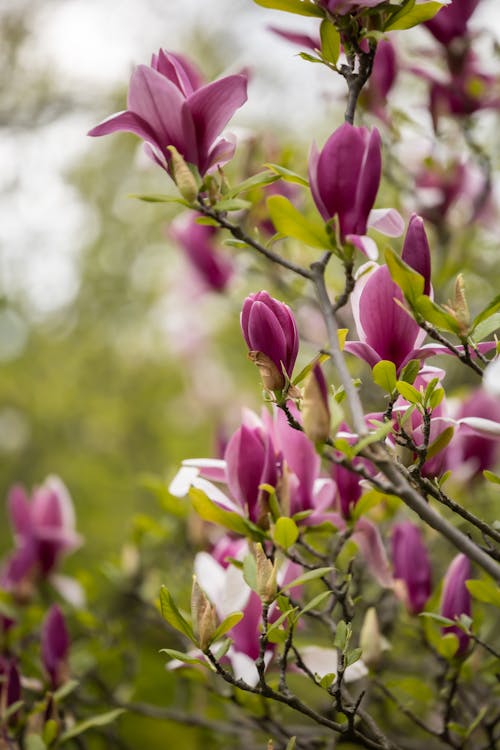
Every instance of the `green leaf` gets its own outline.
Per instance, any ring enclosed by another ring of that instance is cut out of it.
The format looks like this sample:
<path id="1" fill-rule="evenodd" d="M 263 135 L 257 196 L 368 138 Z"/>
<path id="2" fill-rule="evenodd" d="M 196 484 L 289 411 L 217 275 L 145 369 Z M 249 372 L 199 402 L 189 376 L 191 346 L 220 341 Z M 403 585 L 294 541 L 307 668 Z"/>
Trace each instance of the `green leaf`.
<path id="1" fill-rule="evenodd" d="M 472 596 L 479 601 L 500 607 L 500 587 L 495 584 L 492 580 L 468 580 L 466 583 L 466 587 Z"/>
<path id="2" fill-rule="evenodd" d="M 500 329 L 500 313 L 495 313 L 474 327 L 473 332 L 473 337 L 475 341 L 482 341 L 488 337 L 492 333 Z"/>
<path id="3" fill-rule="evenodd" d="M 307 0 L 253 0 L 258 5 L 266 8 L 285 11 L 299 15 L 321 17 L 324 15 L 321 9 Z"/>
<path id="4" fill-rule="evenodd" d="M 291 607 L 286 610 L 281 614 L 279 618 L 269 625 L 268 630 L 268 634 L 274 630 L 279 628 L 284 621 L 298 610 L 296 607 Z"/>
<path id="5" fill-rule="evenodd" d="M 500 484 L 500 476 L 499 476 L 488 470 L 483 470 L 483 475 L 487 481 L 488 481 L 495 484 Z"/>
<path id="6" fill-rule="evenodd" d="M 373 381 L 385 391 L 389 393 L 393 392 L 396 386 L 397 377 L 395 364 L 391 361 L 386 360 L 382 360 L 375 365 L 372 370 Z"/>
<path id="7" fill-rule="evenodd" d="M 355 445 L 351 447 L 351 452 L 354 456 L 360 453 L 366 447 L 371 444 L 382 440 L 393 431 L 393 423 L 389 421 L 380 424 L 374 431 L 369 433 L 358 441 Z"/>
<path id="8" fill-rule="evenodd" d="M 401 381 L 397 381 L 396 386 L 397 390 L 404 399 L 410 403 L 414 404 L 418 404 L 422 403 L 423 396 L 414 386 L 408 383 Z"/>
<path id="9" fill-rule="evenodd" d="M 345 659 L 345 666 L 347 667 L 353 664 L 358 661 L 361 657 L 362 653 L 362 648 L 357 648 L 347 652 Z"/>
<path id="10" fill-rule="evenodd" d="M 257 575 L 256 562 L 255 558 L 252 554 L 248 554 L 244 559 L 243 564 L 243 577 L 245 581 L 248 585 L 253 591 L 257 591 Z"/>
<path id="11" fill-rule="evenodd" d="M 445 393 L 443 387 L 434 388 L 431 393 L 426 392 L 425 399 L 425 403 L 426 407 L 432 410 L 436 408 L 442 401 L 444 397 Z"/>
<path id="12" fill-rule="evenodd" d="M 304 606 L 297 615 L 297 619 L 312 609 L 317 607 L 324 602 L 327 598 L 331 596 L 332 592 L 330 591 L 324 591 L 317 595 Z"/>
<path id="13" fill-rule="evenodd" d="M 279 179 L 279 175 L 274 173 L 271 171 L 264 171 L 251 176 L 233 188 L 229 189 L 225 196 L 225 198 L 231 199 L 243 193 L 253 189 L 271 184 Z"/>
<path id="14" fill-rule="evenodd" d="M 190 208 L 192 204 L 185 200 L 176 196 L 165 194 L 129 194 L 129 198 L 137 199 L 141 201 L 151 203 L 177 203 Z"/>
<path id="15" fill-rule="evenodd" d="M 476 326 L 490 318 L 492 316 L 500 309 L 500 295 L 497 295 L 474 319 L 470 330 L 474 330 Z"/>
<path id="16" fill-rule="evenodd" d="M 324 689 L 328 689 L 332 684 L 334 681 L 336 677 L 336 673 L 328 673 L 322 677 L 319 681 L 320 686 L 324 688 Z"/>
<path id="17" fill-rule="evenodd" d="M 344 620 L 340 620 L 337 624 L 336 629 L 334 640 L 334 647 L 344 652 L 347 646 L 350 636 L 350 632 L 349 627 Z"/>
<path id="18" fill-rule="evenodd" d="M 432 458 L 445 448 L 448 445 L 452 438 L 454 433 L 454 429 L 452 426 L 448 426 L 440 434 L 429 446 L 426 455 L 426 461 Z"/>
<path id="19" fill-rule="evenodd" d="M 75 725 L 65 732 L 60 738 L 60 744 L 79 735 L 91 728 L 105 726 L 114 721 L 125 712 L 125 709 L 119 708 L 87 719 Z"/>
<path id="20" fill-rule="evenodd" d="M 305 573 L 296 578 L 282 587 L 281 591 L 285 591 L 297 586 L 304 584 L 316 579 L 320 578 L 334 570 L 334 567 L 322 567 Z"/>
<path id="21" fill-rule="evenodd" d="M 43 739 L 47 746 L 51 745 L 57 737 L 59 729 L 58 723 L 53 719 L 48 719 L 45 723 L 43 730 Z"/>
<path id="22" fill-rule="evenodd" d="M 171 658 L 182 662 L 188 664 L 200 664 L 204 666 L 207 666 L 206 662 L 200 658 L 189 655 L 189 654 L 172 649 L 164 648 L 160 649 L 160 653 L 164 653 Z"/>
<path id="23" fill-rule="evenodd" d="M 278 175 L 285 181 L 301 185 L 305 187 L 309 187 L 309 183 L 307 179 L 298 174 L 293 171 L 279 165 L 272 163 L 266 163 L 263 165 Z"/>
<path id="24" fill-rule="evenodd" d="M 406 11 L 390 21 L 389 25 L 384 28 L 385 31 L 394 30 L 402 30 L 411 28 L 432 18 L 443 8 L 442 4 L 438 2 L 430 2 L 420 5 L 415 5 Z"/>
<path id="25" fill-rule="evenodd" d="M 232 638 L 226 638 L 221 644 L 219 649 L 214 654 L 217 660 L 220 661 L 227 653 L 233 642 Z"/>
<path id="26" fill-rule="evenodd" d="M 384 254 L 385 260 L 392 278 L 401 289 L 405 297 L 413 307 L 419 296 L 423 295 L 425 283 L 424 277 L 403 261 L 395 252 L 392 248 L 387 247 Z"/>
<path id="27" fill-rule="evenodd" d="M 285 750 L 295 750 L 296 746 L 296 736 L 292 736 L 286 746 Z"/>
<path id="28" fill-rule="evenodd" d="M 415 359 L 411 359 L 405 366 L 400 374 L 400 380 L 410 384 L 413 384 L 420 370 L 421 366 L 421 362 Z"/>
<path id="29" fill-rule="evenodd" d="M 178 609 L 171 595 L 166 587 L 162 586 L 160 590 L 160 603 L 161 613 L 163 617 L 173 628 L 187 636 L 195 645 L 197 642 L 191 624 L 187 622 Z"/>
<path id="30" fill-rule="evenodd" d="M 323 223 L 315 222 L 305 218 L 289 200 L 283 196 L 279 195 L 274 195 L 267 199 L 267 207 L 272 221 L 277 230 L 283 235 L 292 237 L 312 247 L 326 249 L 330 247 L 330 242 Z"/>
<path id="31" fill-rule="evenodd" d="M 442 616 L 436 613 L 430 612 L 421 612 L 418 616 L 434 620 L 441 625 L 446 626 L 455 625 L 456 623 L 452 620 L 448 618 Z"/>
<path id="32" fill-rule="evenodd" d="M 414 302 L 413 306 L 415 311 L 419 313 L 425 320 L 432 324 L 435 328 L 460 335 L 460 327 L 457 320 L 450 314 L 438 305 L 426 295 L 420 295 Z"/>
<path id="33" fill-rule="evenodd" d="M 29 733 L 25 738 L 25 750 L 46 750 L 46 745 L 41 736 L 37 734 Z"/>
<path id="34" fill-rule="evenodd" d="M 226 510 L 222 508 L 215 503 L 201 490 L 197 488 L 191 487 L 189 491 L 189 496 L 192 502 L 193 507 L 202 519 L 214 523 L 244 536 L 251 536 L 255 539 L 260 540 L 265 536 L 262 530 L 235 512 Z"/>
<path id="35" fill-rule="evenodd" d="M 9 705 L 4 711 L 1 711 L 0 718 L 0 723 L 6 723 L 16 712 L 20 710 L 24 704 L 24 700 L 19 700 Z"/>
<path id="36" fill-rule="evenodd" d="M 459 645 L 458 636 L 454 633 L 445 633 L 437 644 L 437 649 L 440 655 L 449 660 L 454 657 L 458 649 Z"/>
<path id="37" fill-rule="evenodd" d="M 53 698 L 56 703 L 61 701 L 76 689 L 79 685 L 79 681 L 75 680 L 69 680 L 66 682 L 53 693 Z"/>
<path id="38" fill-rule="evenodd" d="M 222 622 L 221 622 L 215 631 L 212 637 L 211 642 L 215 642 L 224 635 L 236 625 L 244 617 L 244 613 L 240 611 L 229 614 Z"/>
<path id="39" fill-rule="evenodd" d="M 293 380 L 292 383 L 293 385 L 297 385 L 301 383 L 305 378 L 312 370 L 316 364 L 320 364 L 329 359 L 329 355 L 327 354 L 319 353 L 305 366 Z M 340 336 L 339 338 L 339 344 L 340 342 Z"/>
<path id="40" fill-rule="evenodd" d="M 340 53 L 341 42 L 339 33 L 333 24 L 328 20 L 324 19 L 321 24 L 320 28 L 321 48 L 322 54 L 325 59 L 335 65 L 337 63 Z"/>
<path id="41" fill-rule="evenodd" d="M 290 518 L 284 516 L 277 519 L 273 532 L 273 538 L 276 544 L 286 550 L 295 543 L 299 535 L 299 530 L 294 521 Z"/>
<path id="42" fill-rule="evenodd" d="M 209 226 L 218 227 L 220 226 L 218 221 L 217 220 L 210 217 L 204 216 L 198 216 L 195 220 L 197 224 L 205 226 Z"/>
<path id="43" fill-rule="evenodd" d="M 235 211 L 246 210 L 250 208 L 252 204 L 248 201 L 242 199 L 236 198 L 230 199 L 224 199 L 216 203 L 213 207 L 214 210 L 220 212 L 230 212 Z"/>
<path id="44" fill-rule="evenodd" d="M 382 500 L 384 500 L 388 497 L 374 489 L 371 489 L 362 495 L 352 510 L 351 514 L 352 520 L 357 520 L 368 512 L 372 508 L 380 504 Z"/>

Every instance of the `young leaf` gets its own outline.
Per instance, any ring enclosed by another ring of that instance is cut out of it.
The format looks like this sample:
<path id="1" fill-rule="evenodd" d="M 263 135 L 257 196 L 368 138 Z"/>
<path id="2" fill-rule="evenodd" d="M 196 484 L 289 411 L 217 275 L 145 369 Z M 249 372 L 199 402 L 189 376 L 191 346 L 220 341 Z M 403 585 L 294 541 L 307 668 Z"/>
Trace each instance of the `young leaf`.
<path id="1" fill-rule="evenodd" d="M 340 620 L 337 624 L 334 641 L 334 646 L 341 651 L 344 652 L 347 646 L 350 636 L 349 627 L 344 620 Z"/>
<path id="2" fill-rule="evenodd" d="M 321 9 L 307 0 L 253 0 L 258 5 L 267 8 L 285 11 L 296 14 L 306 16 L 312 16 L 321 17 L 323 13 Z"/>
<path id="3" fill-rule="evenodd" d="M 309 187 L 309 183 L 307 179 L 288 169 L 279 165 L 272 163 L 265 163 L 264 166 L 271 170 L 281 177 L 285 181 L 301 185 L 305 187 Z"/>
<path id="4" fill-rule="evenodd" d="M 471 330 L 474 331 L 479 324 L 487 320 L 493 316 L 500 308 L 500 295 L 497 295 L 487 306 L 482 312 L 477 315 L 474 319 L 472 323 Z"/>
<path id="5" fill-rule="evenodd" d="M 378 385 L 385 391 L 389 393 L 393 392 L 396 386 L 397 377 L 395 364 L 391 361 L 385 360 L 381 360 L 372 368 L 372 374 L 374 382 Z"/>
<path id="6" fill-rule="evenodd" d="M 358 661 L 361 657 L 362 653 L 362 648 L 357 648 L 347 652 L 345 659 L 345 666 L 347 667 L 353 664 Z"/>
<path id="7" fill-rule="evenodd" d="M 232 613 L 225 618 L 220 624 L 215 631 L 212 637 L 211 642 L 215 642 L 224 635 L 236 625 L 245 616 L 242 611 Z"/>
<path id="8" fill-rule="evenodd" d="M 213 206 L 214 210 L 221 212 L 227 212 L 245 210 L 249 209 L 252 205 L 251 202 L 242 199 L 236 198 L 230 199 L 224 199 L 220 201 Z"/>
<path id="9" fill-rule="evenodd" d="M 456 623 L 452 620 L 448 618 L 442 616 L 436 613 L 430 612 L 421 612 L 418 616 L 423 617 L 433 620 L 441 625 L 446 626 L 455 625 Z"/>
<path id="10" fill-rule="evenodd" d="M 400 30 L 407 29 L 429 20 L 444 6 L 439 2 L 428 2 L 423 4 L 410 6 L 404 13 L 399 14 L 390 21 L 389 25 L 384 28 L 385 31 L 394 30 Z"/>
<path id="11" fill-rule="evenodd" d="M 273 533 L 273 538 L 277 545 L 278 545 L 284 549 L 287 549 L 295 543 L 299 535 L 299 531 L 297 526 L 294 521 L 290 518 L 283 516 L 277 520 Z"/>
<path id="12" fill-rule="evenodd" d="M 423 292 L 425 284 L 424 277 L 407 264 L 389 247 L 387 247 L 384 254 L 385 260 L 392 278 L 395 283 L 400 287 L 409 303 L 413 306 L 418 297 L 423 296 Z"/>
<path id="13" fill-rule="evenodd" d="M 327 235 L 323 224 L 319 222 L 315 222 L 304 217 L 288 199 L 280 195 L 275 195 L 268 198 L 267 203 L 269 213 L 275 227 L 283 235 L 292 237 L 312 247 L 323 249 L 330 247 L 330 241 Z"/>
<path id="14" fill-rule="evenodd" d="M 303 607 L 297 615 L 297 619 L 312 609 L 317 607 L 324 602 L 327 598 L 331 596 L 332 592 L 330 591 L 324 591 L 316 596 Z"/>
<path id="15" fill-rule="evenodd" d="M 437 643 L 437 649 L 440 655 L 449 660 L 455 655 L 458 649 L 459 643 L 457 635 L 454 633 L 449 632 L 442 636 L 441 640 Z"/>
<path id="16" fill-rule="evenodd" d="M 475 326 L 474 324 L 473 335 L 474 340 L 479 342 L 484 340 L 492 333 L 500 329 L 500 313 L 495 313 Z"/>
<path id="17" fill-rule="evenodd" d="M 410 403 L 414 404 L 418 404 L 422 402 L 422 394 L 412 385 L 408 383 L 401 381 L 397 381 L 396 386 L 397 390 L 404 399 Z"/>
<path id="18" fill-rule="evenodd" d="M 81 734 L 89 729 L 96 727 L 101 727 L 113 722 L 121 715 L 125 712 L 125 709 L 119 708 L 110 711 L 106 713 L 91 717 L 74 725 L 68 730 L 62 734 L 59 740 L 61 744 Z"/>
<path id="19" fill-rule="evenodd" d="M 500 588 L 491 580 L 468 580 L 466 583 L 466 587 L 472 596 L 479 601 L 500 607 Z"/>
<path id="20" fill-rule="evenodd" d="M 285 750 L 295 750 L 296 746 L 296 736 L 292 736 L 286 746 Z"/>
<path id="21" fill-rule="evenodd" d="M 412 385 L 420 370 L 421 366 L 421 362 L 419 360 L 411 359 L 405 366 L 400 374 L 400 380 Z"/>
<path id="22" fill-rule="evenodd" d="M 483 470 L 483 475 L 487 481 L 488 481 L 495 484 L 500 484 L 500 476 L 499 476 L 488 470 Z"/>
<path id="23" fill-rule="evenodd" d="M 250 553 L 244 558 L 243 565 L 243 577 L 245 581 L 248 585 L 253 591 L 257 591 L 257 574 L 256 561 L 254 556 Z"/>
<path id="24" fill-rule="evenodd" d="M 289 589 L 306 583 L 313 580 L 320 578 L 335 569 L 332 567 L 322 567 L 305 573 L 296 578 L 282 587 L 281 591 L 285 591 Z"/>
<path id="25" fill-rule="evenodd" d="M 321 46 L 321 51 L 324 58 L 328 61 L 336 65 L 340 54 L 340 34 L 332 23 L 326 19 L 322 21 L 320 28 Z"/>
<path id="26" fill-rule="evenodd" d="M 443 309 L 426 295 L 419 295 L 413 304 L 414 309 L 427 321 L 432 324 L 435 328 L 445 331 L 460 335 L 460 327 L 458 321 L 450 314 Z"/>
<path id="27" fill-rule="evenodd" d="M 191 207 L 191 204 L 187 201 L 177 196 L 173 196 L 166 194 L 129 194 L 128 198 L 132 198 L 140 200 L 144 202 L 155 203 L 177 203 L 189 208 Z"/>
<path id="28" fill-rule="evenodd" d="M 445 448 L 448 445 L 452 438 L 454 433 L 454 429 L 452 426 L 448 426 L 440 434 L 429 446 L 426 455 L 426 459 L 428 460 L 432 458 Z"/>
<path id="29" fill-rule="evenodd" d="M 250 535 L 255 539 L 262 539 L 264 535 L 262 531 L 256 526 L 235 512 L 226 510 L 215 503 L 201 490 L 197 488 L 191 487 L 189 491 L 189 496 L 192 502 L 193 507 L 202 519 L 214 523 L 244 536 Z"/>
<path id="30" fill-rule="evenodd" d="M 182 662 L 188 664 L 200 664 L 207 667 L 207 663 L 203 660 L 201 658 L 195 657 L 189 654 L 172 649 L 164 648 L 160 649 L 160 653 L 164 653 L 171 658 Z"/>
<path id="31" fill-rule="evenodd" d="M 228 199 L 234 198 L 243 193 L 255 188 L 265 186 L 277 181 L 279 179 L 279 175 L 269 171 L 264 171 L 251 176 L 233 188 L 229 189 L 224 197 Z"/>
<path id="32" fill-rule="evenodd" d="M 172 627 L 185 635 L 195 644 L 197 642 L 193 632 L 192 626 L 187 622 L 178 609 L 171 595 L 166 587 L 162 585 L 160 592 L 160 601 L 161 613 L 163 617 Z"/>

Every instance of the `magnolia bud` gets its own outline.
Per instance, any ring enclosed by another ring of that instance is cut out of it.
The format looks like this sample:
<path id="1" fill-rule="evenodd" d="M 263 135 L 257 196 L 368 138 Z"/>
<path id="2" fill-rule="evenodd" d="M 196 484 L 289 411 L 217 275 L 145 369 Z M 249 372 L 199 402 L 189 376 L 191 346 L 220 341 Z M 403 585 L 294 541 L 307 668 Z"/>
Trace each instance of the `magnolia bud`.
<path id="1" fill-rule="evenodd" d="M 255 544 L 256 572 L 257 592 L 262 601 L 268 604 L 274 600 L 277 592 L 277 574 L 276 563 L 273 564 L 270 559 L 266 556 L 261 544 Z"/>
<path id="2" fill-rule="evenodd" d="M 326 382 L 320 365 L 316 364 L 306 380 L 304 388 L 302 407 L 302 421 L 305 433 L 314 442 L 323 442 L 330 436 L 330 412 L 328 402 L 328 392 Z"/>
<path id="3" fill-rule="evenodd" d="M 171 156 L 171 169 L 174 180 L 183 198 L 191 203 L 195 201 L 198 195 L 199 189 L 195 178 L 189 167 L 184 159 L 173 145 L 167 146 Z"/>
<path id="4" fill-rule="evenodd" d="M 380 662 L 383 649 L 383 639 L 380 631 L 378 619 L 375 607 L 370 607 L 366 612 L 360 634 L 360 646 L 362 649 L 362 655 L 363 661 L 369 668 L 376 668 Z"/>
<path id="5" fill-rule="evenodd" d="M 217 619 L 215 609 L 204 592 L 199 585 L 194 575 L 191 598 L 191 610 L 194 629 L 198 639 L 200 650 L 205 651 L 209 646 L 217 627 Z"/>

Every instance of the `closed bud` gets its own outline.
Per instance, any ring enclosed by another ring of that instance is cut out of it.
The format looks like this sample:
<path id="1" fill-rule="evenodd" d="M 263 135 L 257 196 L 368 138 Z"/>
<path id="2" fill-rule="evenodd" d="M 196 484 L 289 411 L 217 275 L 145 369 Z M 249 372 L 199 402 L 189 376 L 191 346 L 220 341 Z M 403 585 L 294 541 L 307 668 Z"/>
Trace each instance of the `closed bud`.
<path id="1" fill-rule="evenodd" d="M 284 380 L 283 374 L 277 367 L 273 361 L 265 353 L 258 351 L 249 351 L 248 356 L 251 361 L 258 367 L 263 386 L 266 390 L 271 391 L 281 390 L 283 388 Z"/>
<path id="2" fill-rule="evenodd" d="M 184 159 L 174 146 L 171 145 L 167 147 L 170 154 L 170 159 L 172 175 L 182 197 L 191 203 L 195 201 L 198 195 L 199 189 L 195 178 L 189 167 Z"/>
<path id="3" fill-rule="evenodd" d="M 382 656 L 383 646 L 383 639 L 380 631 L 378 619 L 375 607 L 370 607 L 366 612 L 360 634 L 360 646 L 362 649 L 362 655 L 363 661 L 369 668 L 376 668 L 380 662 Z"/>
<path id="4" fill-rule="evenodd" d="M 305 433 L 314 442 L 324 442 L 330 436 L 330 412 L 328 402 L 328 394 L 327 385 L 320 365 L 316 364 L 306 380 L 304 388 L 302 412 L 302 421 Z"/>
<path id="5" fill-rule="evenodd" d="M 191 610 L 194 630 L 197 636 L 200 649 L 204 652 L 209 646 L 217 627 L 217 618 L 215 609 L 204 592 L 199 585 L 195 576 L 193 576 L 193 582 L 191 598 Z"/>
<path id="6" fill-rule="evenodd" d="M 276 563 L 273 564 L 270 559 L 266 556 L 261 544 L 255 544 L 257 592 L 263 602 L 269 604 L 274 600 L 277 592 L 277 574 Z"/>

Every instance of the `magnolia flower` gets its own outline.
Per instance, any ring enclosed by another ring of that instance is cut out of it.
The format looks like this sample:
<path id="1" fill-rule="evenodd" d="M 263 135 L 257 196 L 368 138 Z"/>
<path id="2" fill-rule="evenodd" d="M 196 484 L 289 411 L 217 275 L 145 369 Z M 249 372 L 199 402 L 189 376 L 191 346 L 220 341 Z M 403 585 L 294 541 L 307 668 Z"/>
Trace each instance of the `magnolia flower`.
<path id="1" fill-rule="evenodd" d="M 37 576 L 47 577 L 55 570 L 62 556 L 77 548 L 81 543 L 81 537 L 75 532 L 75 517 L 72 502 L 66 487 L 58 477 L 51 476 L 47 479 L 44 484 L 34 490 L 30 501 L 24 488 L 18 484 L 10 489 L 8 500 L 8 509 L 15 538 L 16 548 L 8 559 L 3 573 L 4 585 L 14 588 Z"/>
<path id="2" fill-rule="evenodd" d="M 120 131 L 132 132 L 145 141 L 147 154 L 166 171 L 171 172 L 171 157 L 167 147 L 173 146 L 188 164 L 195 165 L 202 176 L 211 168 L 227 162 L 233 155 L 234 145 L 218 137 L 234 113 L 246 100 L 246 75 L 232 75 L 204 85 L 197 71 L 182 57 L 160 50 L 157 55 L 153 55 L 151 66 L 139 65 L 132 75 L 129 89 L 127 110 L 114 115 L 92 129 L 88 135 L 101 136 Z"/>
<path id="3" fill-rule="evenodd" d="M 170 235 L 184 251 L 188 260 L 198 276 L 207 288 L 217 292 L 224 291 L 233 274 L 233 268 L 231 262 L 216 246 L 214 241 L 217 235 L 216 227 L 198 224 L 196 220 L 196 214 L 188 217 L 184 216 L 179 217 L 170 224 L 169 231 Z"/>
<path id="4" fill-rule="evenodd" d="M 392 556 L 395 580 L 403 582 L 404 592 L 403 596 L 406 607 L 411 614 L 417 614 L 422 611 L 431 592 L 431 567 L 427 551 L 422 539 L 420 529 L 414 524 L 408 521 L 404 521 L 394 525 L 392 531 Z"/>
<path id="5" fill-rule="evenodd" d="M 360 100 L 361 104 L 368 110 L 385 122 L 387 122 L 388 117 L 385 111 L 385 106 L 388 95 L 395 83 L 398 70 L 395 48 L 391 41 L 387 39 L 379 41 L 377 45 L 371 74 L 367 84 L 361 91 Z"/>
<path id="6" fill-rule="evenodd" d="M 0 705 L 2 708 L 2 714 L 11 706 L 16 703 L 21 699 L 21 683 L 19 671 L 16 662 L 14 658 L 8 658 L 4 656 L 0 656 Z M 14 722 L 17 712 L 12 717 L 12 714 L 6 722 Z"/>
<path id="7" fill-rule="evenodd" d="M 241 328 L 246 343 L 250 351 L 249 355 L 259 368 L 265 389 L 273 391 L 282 390 L 285 385 L 284 371 L 290 379 L 298 353 L 299 341 L 296 323 L 291 309 L 285 304 L 273 298 L 265 291 L 261 291 L 246 298 L 243 304 L 241 315 Z"/>
<path id="8" fill-rule="evenodd" d="M 455 39 L 459 37 L 464 37 L 468 31 L 468 22 L 473 13 L 481 0 L 456 0 L 447 7 L 442 8 L 433 18 L 425 23 L 425 25 L 431 33 L 440 43 L 446 47 Z"/>
<path id="9" fill-rule="evenodd" d="M 452 620 L 463 614 L 471 616 L 471 597 L 465 583 L 470 578 L 471 572 L 470 560 L 464 554 L 460 554 L 455 557 L 450 565 L 444 578 L 440 609 L 441 615 Z M 444 633 L 452 632 L 457 636 L 459 644 L 457 653 L 462 656 L 467 649 L 469 638 L 465 632 L 456 626 L 448 626 L 443 628 Z"/>
<path id="10" fill-rule="evenodd" d="M 52 687 L 56 688 L 66 680 L 67 672 L 67 662 L 69 650 L 69 638 L 64 618 L 61 611 L 57 605 L 53 605 L 49 611 L 42 625 L 41 642 L 41 648 L 42 660 L 44 667 L 50 678 Z"/>
<path id="11" fill-rule="evenodd" d="M 450 444 L 446 452 L 446 468 L 453 470 L 462 470 L 467 467 L 469 477 L 481 475 L 484 470 L 494 469 L 500 457 L 500 436 L 479 432 L 468 426 L 470 419 L 479 418 L 500 424 L 500 400 L 482 389 L 476 389 L 469 397 L 462 402 L 456 414 L 456 418 L 461 427 L 456 437 Z"/>
<path id="12" fill-rule="evenodd" d="M 325 221 L 337 218 L 340 238 L 342 242 L 352 243 L 369 257 L 373 258 L 377 256 L 378 252 L 374 241 L 365 235 L 369 225 L 390 236 L 399 236 L 403 230 L 402 217 L 393 209 L 382 209 L 372 212 L 381 177 L 381 144 L 379 132 L 375 129 L 370 132 L 367 128 L 353 126 L 345 122 L 330 137 L 320 153 L 313 143 L 309 159 L 309 177 L 312 195 L 319 212 Z"/>

